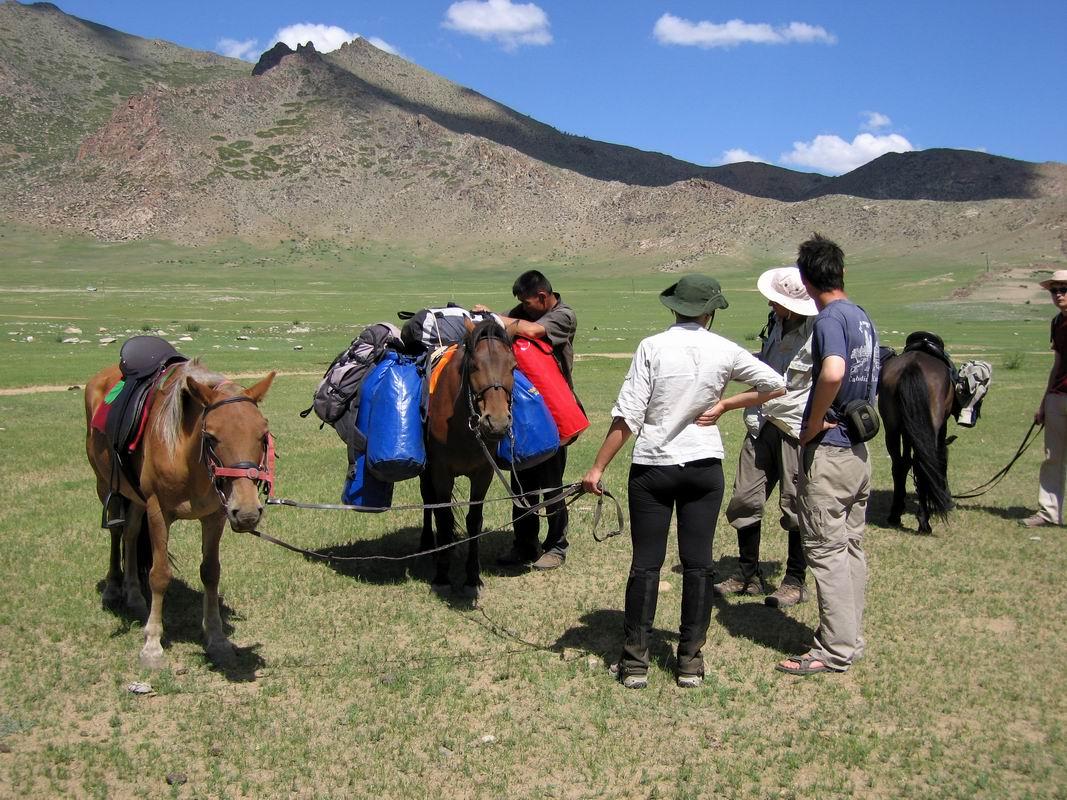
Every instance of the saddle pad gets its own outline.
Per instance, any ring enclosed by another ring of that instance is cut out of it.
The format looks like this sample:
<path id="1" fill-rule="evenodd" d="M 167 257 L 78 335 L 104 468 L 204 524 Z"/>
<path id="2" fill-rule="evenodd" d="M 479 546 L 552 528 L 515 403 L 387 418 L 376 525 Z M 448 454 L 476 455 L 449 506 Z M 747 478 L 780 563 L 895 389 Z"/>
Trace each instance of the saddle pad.
<path id="1" fill-rule="evenodd" d="M 439 379 L 444 370 L 458 351 L 458 345 L 453 345 L 439 349 L 432 354 L 430 361 L 429 393 L 432 395 Z"/>

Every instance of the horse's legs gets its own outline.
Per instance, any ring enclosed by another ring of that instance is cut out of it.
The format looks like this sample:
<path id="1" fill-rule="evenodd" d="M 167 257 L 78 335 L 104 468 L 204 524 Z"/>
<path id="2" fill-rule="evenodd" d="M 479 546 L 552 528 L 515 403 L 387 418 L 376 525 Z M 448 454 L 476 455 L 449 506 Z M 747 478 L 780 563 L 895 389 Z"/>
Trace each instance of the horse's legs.
<path id="1" fill-rule="evenodd" d="M 893 495 L 887 523 L 895 527 L 901 526 L 901 519 L 905 506 L 907 476 L 910 468 L 910 459 L 902 453 L 900 431 L 886 431 L 886 446 L 891 459 L 893 482 Z"/>
<path id="2" fill-rule="evenodd" d="M 151 608 L 145 628 L 145 643 L 140 654 L 141 665 L 151 669 L 158 669 L 164 667 L 165 659 L 161 643 L 164 595 L 169 585 L 172 575 L 168 554 L 169 528 L 170 521 L 163 512 L 155 496 L 150 496 L 146 511 L 148 515 L 153 557 L 152 567 L 149 576 L 149 583 L 152 595 Z"/>
<path id="3" fill-rule="evenodd" d="M 433 518 L 431 510 L 423 509 L 423 525 L 420 539 L 419 550 L 424 551 L 432 549 L 434 545 Z M 433 485 L 427 469 L 420 474 L 420 493 L 423 504 L 428 505 L 433 503 Z"/>
<path id="4" fill-rule="evenodd" d="M 141 620 L 149 615 L 140 579 L 139 558 L 149 559 L 149 553 L 139 554 L 140 535 L 146 509 L 130 502 L 126 512 L 126 521 L 122 530 L 123 557 L 124 565 L 122 591 L 125 604 L 129 612 Z"/>
<path id="5" fill-rule="evenodd" d="M 212 662 L 225 663 L 232 660 L 235 655 L 234 647 L 225 634 L 220 613 L 218 589 L 221 571 L 219 556 L 219 546 L 225 525 L 225 511 L 220 511 L 202 519 L 202 562 L 200 568 L 201 580 L 204 588 L 203 603 L 203 620 L 202 624 L 207 655 Z"/>
<path id="6" fill-rule="evenodd" d="M 112 529 L 110 546 L 109 567 L 102 592 L 102 602 L 106 605 L 116 605 L 122 598 L 122 553 L 123 531 L 119 529 Z"/>
<path id="7" fill-rule="evenodd" d="M 463 589 L 464 596 L 475 599 L 480 595 L 483 584 L 480 575 L 479 537 L 483 526 L 483 502 L 491 483 L 493 474 L 490 470 L 474 474 L 470 480 L 470 500 L 477 505 L 471 505 L 466 516 L 466 527 L 468 539 L 468 552 L 466 566 L 466 579 Z"/>
<path id="8" fill-rule="evenodd" d="M 437 533 L 436 542 L 437 546 L 449 545 L 455 541 L 455 520 L 452 507 L 434 509 L 433 513 L 436 523 Z M 434 554 L 435 566 L 435 573 L 431 583 L 433 588 L 437 590 L 450 585 L 449 572 L 452 552 L 452 548 L 447 548 Z M 451 496 L 455 478 L 443 470 L 440 470 L 431 475 L 433 502 L 438 503 L 447 502 Z"/>

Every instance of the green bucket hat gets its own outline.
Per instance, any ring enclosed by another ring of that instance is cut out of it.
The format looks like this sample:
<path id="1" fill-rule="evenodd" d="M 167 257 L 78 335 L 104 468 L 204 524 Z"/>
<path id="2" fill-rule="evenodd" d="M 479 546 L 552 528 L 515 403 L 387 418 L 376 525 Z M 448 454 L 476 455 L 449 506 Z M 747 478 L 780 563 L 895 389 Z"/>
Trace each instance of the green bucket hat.
<path id="1" fill-rule="evenodd" d="M 660 294 L 660 300 L 666 307 L 686 317 L 698 317 L 704 314 L 710 314 L 716 309 L 728 309 L 728 303 L 722 293 L 721 287 L 718 281 L 706 275 L 693 274 L 685 276 Z"/>

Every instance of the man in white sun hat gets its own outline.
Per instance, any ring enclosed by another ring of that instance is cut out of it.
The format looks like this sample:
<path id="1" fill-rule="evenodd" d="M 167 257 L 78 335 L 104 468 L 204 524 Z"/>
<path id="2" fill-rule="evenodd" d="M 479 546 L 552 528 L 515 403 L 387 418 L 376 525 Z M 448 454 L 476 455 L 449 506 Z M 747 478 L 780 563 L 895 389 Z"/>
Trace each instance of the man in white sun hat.
<path id="1" fill-rule="evenodd" d="M 744 420 L 748 432 L 741 450 L 731 498 L 726 511 L 727 521 L 738 531 L 739 571 L 714 587 L 721 596 L 733 594 L 761 595 L 769 591 L 759 564 L 762 519 L 765 504 L 777 485 L 779 489 L 780 524 L 788 535 L 788 554 L 784 578 L 780 586 L 765 598 L 766 605 L 782 608 L 806 601 L 809 595 L 805 587 L 806 565 L 797 510 L 798 441 L 803 413 L 811 387 L 812 375 L 811 335 L 818 308 L 805 289 L 796 266 L 768 269 L 758 278 L 757 287 L 772 309 L 761 337 L 763 341 L 759 359 L 785 377 L 787 394 L 746 410 Z"/>
<path id="2" fill-rule="evenodd" d="M 1041 282 L 1040 286 L 1049 292 L 1053 303 L 1059 312 L 1052 320 L 1050 332 L 1051 346 L 1054 356 L 1045 391 L 1034 416 L 1035 421 L 1044 424 L 1045 458 L 1040 467 L 1039 480 L 1039 512 L 1021 521 L 1024 526 L 1031 527 L 1062 524 L 1067 446 L 1067 270 L 1056 270 L 1050 278 Z"/>

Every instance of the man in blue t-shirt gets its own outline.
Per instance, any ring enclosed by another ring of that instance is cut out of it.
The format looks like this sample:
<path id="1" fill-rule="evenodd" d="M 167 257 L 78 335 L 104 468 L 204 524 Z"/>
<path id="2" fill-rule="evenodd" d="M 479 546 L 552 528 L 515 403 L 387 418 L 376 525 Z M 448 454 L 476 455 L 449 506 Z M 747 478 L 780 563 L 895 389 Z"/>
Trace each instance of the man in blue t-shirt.
<path id="1" fill-rule="evenodd" d="M 844 292 L 844 253 L 837 244 L 817 234 L 800 245 L 797 262 L 803 283 L 819 309 L 812 335 L 813 385 L 804 414 L 800 438 L 801 468 L 798 477 L 798 509 L 806 558 L 818 593 L 820 624 L 808 654 L 780 661 L 776 669 L 798 675 L 844 671 L 864 653 L 863 618 L 867 571 L 862 545 L 871 480 L 871 464 L 865 443 L 852 440 L 843 419 L 843 410 L 853 399 L 873 399 L 878 377 L 878 340 L 874 326 L 864 310 L 852 303 Z"/>

